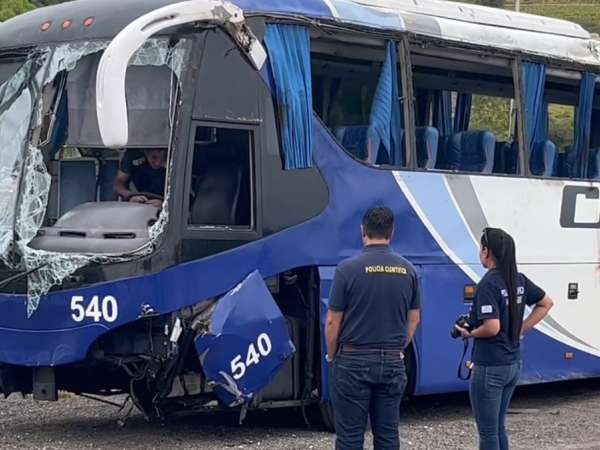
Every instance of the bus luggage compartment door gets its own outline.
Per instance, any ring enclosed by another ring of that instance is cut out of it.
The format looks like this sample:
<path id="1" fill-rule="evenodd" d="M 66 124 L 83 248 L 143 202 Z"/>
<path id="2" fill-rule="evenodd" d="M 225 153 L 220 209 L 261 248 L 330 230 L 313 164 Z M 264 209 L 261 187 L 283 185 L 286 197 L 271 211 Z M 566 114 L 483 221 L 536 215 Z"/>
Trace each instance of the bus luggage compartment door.
<path id="1" fill-rule="evenodd" d="M 284 364 L 294 353 L 295 349 L 289 335 L 287 323 L 270 293 L 259 272 L 255 271 L 218 301 L 211 318 L 208 331 L 196 338 L 195 344 L 205 376 L 216 394 L 225 405 L 232 407 L 251 402 L 256 393 L 269 384 Z"/>

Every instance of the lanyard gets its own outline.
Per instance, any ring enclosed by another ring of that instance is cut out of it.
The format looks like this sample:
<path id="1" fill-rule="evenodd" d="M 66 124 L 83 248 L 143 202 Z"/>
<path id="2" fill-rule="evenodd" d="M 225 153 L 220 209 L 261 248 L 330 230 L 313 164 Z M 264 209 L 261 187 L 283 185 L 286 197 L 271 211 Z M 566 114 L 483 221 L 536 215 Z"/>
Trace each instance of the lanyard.
<path id="1" fill-rule="evenodd" d="M 462 356 L 458 366 L 457 375 L 459 379 L 467 381 L 471 378 L 472 371 L 473 367 L 473 363 L 470 361 L 465 361 L 468 352 L 469 344 L 469 339 L 464 339 L 464 347 Z M 463 370 L 463 365 L 468 371 L 465 376 Z"/>

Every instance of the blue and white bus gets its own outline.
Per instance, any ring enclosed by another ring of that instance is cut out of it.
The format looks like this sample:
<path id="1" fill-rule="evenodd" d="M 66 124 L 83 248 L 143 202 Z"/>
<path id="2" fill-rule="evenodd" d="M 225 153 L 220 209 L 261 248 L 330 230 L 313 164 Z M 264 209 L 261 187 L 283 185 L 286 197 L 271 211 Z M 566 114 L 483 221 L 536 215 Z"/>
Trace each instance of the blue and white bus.
<path id="1" fill-rule="evenodd" d="M 478 259 L 478 239 L 484 226 L 502 227 L 517 238 L 520 269 L 556 299 L 554 312 L 524 340 L 523 384 L 600 376 L 600 273 L 600 93 L 596 84 L 600 68 L 600 43 L 575 23 L 437 0 L 138 0 L 82 0 L 36 10 L 0 24 L 0 393 L 32 393 L 35 399 L 56 400 L 58 390 L 99 397 L 126 393 L 149 419 L 180 412 L 322 405 L 323 419 L 330 421 L 322 325 L 335 265 L 360 249 L 359 223 L 366 208 L 384 203 L 392 208 L 398 220 L 393 247 L 417 267 L 423 291 L 422 324 L 407 356 L 410 395 L 463 391 L 467 385 L 455 375 L 463 344 L 448 336 L 454 319 L 467 310 L 469 289 L 484 275 Z M 158 204 L 131 203 L 118 198 L 112 186 L 125 151 L 167 148 L 165 190 Z"/>

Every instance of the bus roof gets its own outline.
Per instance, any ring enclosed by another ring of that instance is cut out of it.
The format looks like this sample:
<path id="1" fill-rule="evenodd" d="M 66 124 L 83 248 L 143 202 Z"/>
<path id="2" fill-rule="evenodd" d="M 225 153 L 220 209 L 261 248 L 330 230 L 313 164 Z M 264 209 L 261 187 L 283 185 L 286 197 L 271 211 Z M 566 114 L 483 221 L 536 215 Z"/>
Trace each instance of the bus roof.
<path id="1" fill-rule="evenodd" d="M 417 35 L 428 36 L 456 42 L 506 50 L 572 61 L 587 65 L 600 66 L 600 42 L 591 39 L 590 34 L 579 25 L 567 21 L 473 5 L 437 0 L 231 0 L 248 14 L 254 14 L 308 18 L 319 21 L 359 25 L 379 30 L 408 31 Z M 181 0 L 79 0 L 35 10 L 0 24 L 0 41 L 2 48 L 13 48 L 53 42 L 112 38 L 129 23 L 142 15 L 162 6 Z M 94 18 L 93 25 L 86 27 L 82 24 L 89 16 Z M 65 20 L 72 20 L 72 25 L 64 30 L 62 25 Z M 42 32 L 41 25 L 51 21 L 50 29 Z"/>

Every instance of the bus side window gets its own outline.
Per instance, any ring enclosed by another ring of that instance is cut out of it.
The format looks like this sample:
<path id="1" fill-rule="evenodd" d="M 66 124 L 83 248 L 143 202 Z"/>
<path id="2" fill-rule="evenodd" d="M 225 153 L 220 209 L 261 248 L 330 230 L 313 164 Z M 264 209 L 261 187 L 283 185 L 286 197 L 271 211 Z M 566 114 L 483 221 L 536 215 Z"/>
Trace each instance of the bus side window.
<path id="1" fill-rule="evenodd" d="M 518 154 L 518 146 L 511 143 L 509 138 L 511 110 L 510 105 L 514 95 L 514 85 L 511 60 L 507 58 L 493 57 L 472 51 L 444 48 L 412 46 L 411 57 L 413 75 L 417 162 L 418 168 L 484 174 L 500 173 L 517 174 L 516 167 L 506 167 L 505 154 L 513 150 Z"/>
<path id="2" fill-rule="evenodd" d="M 395 43 L 387 42 L 376 51 L 370 49 L 366 53 L 364 48 L 340 43 L 335 46 L 335 54 L 325 53 L 333 50 L 327 46 L 322 48 L 323 53 L 312 52 L 313 102 L 315 111 L 343 149 L 356 159 L 370 165 L 396 167 L 406 166 L 405 144 L 405 131 L 403 125 L 403 113 L 400 97 L 402 91 L 401 82 L 401 72 L 395 67 L 391 52 L 392 45 L 396 53 Z M 387 109 L 387 103 L 381 100 L 390 94 L 389 89 L 399 98 L 393 100 L 395 108 L 390 113 Z M 379 135 L 378 127 L 390 125 L 390 136 L 385 139 Z"/>
<path id="3" fill-rule="evenodd" d="M 253 224 L 252 215 L 252 136 L 249 130 L 207 127 L 200 126 L 196 128 L 193 163 L 190 191 L 190 206 L 188 223 L 193 226 L 228 227 L 250 228 Z"/>
<path id="4" fill-rule="evenodd" d="M 551 103 L 544 107 L 548 107 L 547 114 L 541 117 L 546 123 L 548 139 L 556 145 L 557 151 L 557 170 L 559 176 L 569 178 L 574 176 L 575 165 L 576 153 L 573 149 L 574 143 L 575 109 L 574 105 Z"/>
<path id="5" fill-rule="evenodd" d="M 359 61 L 341 62 L 323 60 L 313 57 L 313 103 L 316 112 L 344 149 L 356 158 L 363 161 L 368 160 L 367 137 L 370 111 L 377 83 L 377 79 L 371 66 Z"/>

